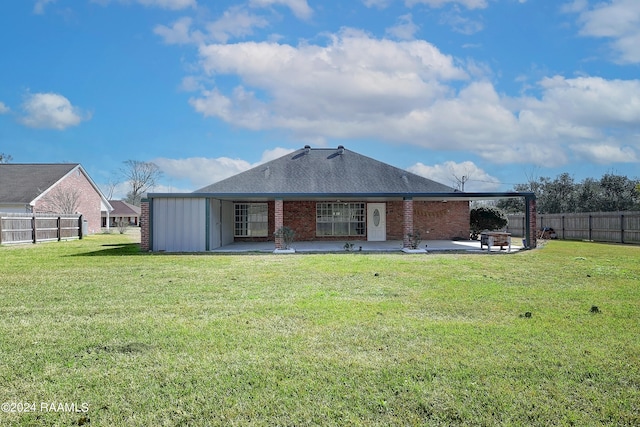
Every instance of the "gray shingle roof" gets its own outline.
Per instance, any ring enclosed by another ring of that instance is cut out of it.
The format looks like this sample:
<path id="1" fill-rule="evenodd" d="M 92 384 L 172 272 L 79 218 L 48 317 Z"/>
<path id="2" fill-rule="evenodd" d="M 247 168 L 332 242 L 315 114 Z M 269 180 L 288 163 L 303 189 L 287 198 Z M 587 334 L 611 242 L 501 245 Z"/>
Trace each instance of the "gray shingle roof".
<path id="1" fill-rule="evenodd" d="M 453 188 L 346 149 L 303 149 L 299 150 L 198 190 L 194 193 L 261 194 L 383 194 L 428 193 L 449 193 L 455 191 Z"/>
<path id="2" fill-rule="evenodd" d="M 109 200 L 110 205 L 113 207 L 113 211 L 109 212 L 111 216 L 141 216 L 141 208 L 137 206 L 128 203 L 124 201 Z"/>
<path id="3" fill-rule="evenodd" d="M 76 167 L 78 163 L 60 164 L 0 164 L 0 203 L 30 203 Z"/>

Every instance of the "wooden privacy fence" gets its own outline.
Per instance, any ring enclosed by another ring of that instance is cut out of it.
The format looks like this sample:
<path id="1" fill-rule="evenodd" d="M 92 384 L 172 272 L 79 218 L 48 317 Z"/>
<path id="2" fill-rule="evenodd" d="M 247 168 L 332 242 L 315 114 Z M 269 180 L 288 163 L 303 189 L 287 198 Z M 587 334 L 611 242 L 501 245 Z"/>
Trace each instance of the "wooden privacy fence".
<path id="1" fill-rule="evenodd" d="M 0 213 L 0 244 L 19 243 L 35 243 L 47 241 L 75 239 L 81 239 L 83 236 L 83 222 L 82 215 L 72 214 L 48 214 L 38 213 L 32 214 Z"/>
<path id="2" fill-rule="evenodd" d="M 549 214 L 537 214 L 537 228 L 539 232 L 546 228 L 553 228 L 558 239 L 575 240 L 583 240 L 607 242 L 640 244 L 640 211 L 623 211 L 617 212 L 573 213 Z M 524 214 L 511 214 L 507 215 L 509 222 L 507 228 L 510 233 L 515 236 L 524 236 L 525 225 Z"/>

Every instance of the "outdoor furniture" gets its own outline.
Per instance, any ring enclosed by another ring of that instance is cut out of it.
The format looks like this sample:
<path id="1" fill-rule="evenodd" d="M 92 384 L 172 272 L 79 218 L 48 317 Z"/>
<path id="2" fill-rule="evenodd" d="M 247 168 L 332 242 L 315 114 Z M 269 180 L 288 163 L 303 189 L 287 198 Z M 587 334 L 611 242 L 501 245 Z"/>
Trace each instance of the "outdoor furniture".
<path id="1" fill-rule="evenodd" d="M 481 233 L 481 251 L 486 244 L 488 252 L 492 246 L 500 246 L 500 250 L 503 250 L 506 245 L 509 251 L 511 250 L 511 234 L 504 232 L 486 231 Z"/>

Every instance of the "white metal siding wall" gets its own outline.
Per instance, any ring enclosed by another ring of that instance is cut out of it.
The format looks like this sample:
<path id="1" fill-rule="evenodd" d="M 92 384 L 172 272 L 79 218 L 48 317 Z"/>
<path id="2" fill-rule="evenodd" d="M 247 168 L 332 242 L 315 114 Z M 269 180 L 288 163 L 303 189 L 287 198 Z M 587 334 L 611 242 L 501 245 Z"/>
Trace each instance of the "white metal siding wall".
<path id="1" fill-rule="evenodd" d="M 204 198 L 154 198 L 152 206 L 152 224 L 153 230 L 152 243 L 154 251 L 181 252 L 201 252 L 206 250 L 206 211 Z"/>
<path id="2" fill-rule="evenodd" d="M 221 218 L 222 224 L 221 237 L 221 241 L 222 245 L 226 245 L 234 242 L 234 203 L 227 201 L 221 201 Z"/>
<path id="3" fill-rule="evenodd" d="M 214 249 L 221 246 L 221 204 L 220 200 L 215 199 L 211 199 L 210 204 L 210 249 Z"/>

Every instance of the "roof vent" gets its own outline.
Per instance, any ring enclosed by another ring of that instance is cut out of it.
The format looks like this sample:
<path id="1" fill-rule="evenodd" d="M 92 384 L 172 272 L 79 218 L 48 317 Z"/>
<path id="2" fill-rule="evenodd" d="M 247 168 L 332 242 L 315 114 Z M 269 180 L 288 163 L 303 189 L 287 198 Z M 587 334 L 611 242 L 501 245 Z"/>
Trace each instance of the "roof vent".
<path id="1" fill-rule="evenodd" d="M 338 154 L 341 155 L 343 154 L 345 149 L 343 145 L 339 145 L 338 148 Z"/>
<path id="2" fill-rule="evenodd" d="M 305 154 L 309 154 L 311 148 L 310 145 L 305 145 L 304 148 Z"/>

